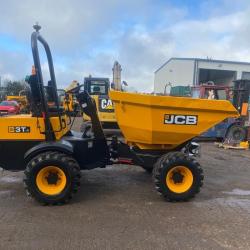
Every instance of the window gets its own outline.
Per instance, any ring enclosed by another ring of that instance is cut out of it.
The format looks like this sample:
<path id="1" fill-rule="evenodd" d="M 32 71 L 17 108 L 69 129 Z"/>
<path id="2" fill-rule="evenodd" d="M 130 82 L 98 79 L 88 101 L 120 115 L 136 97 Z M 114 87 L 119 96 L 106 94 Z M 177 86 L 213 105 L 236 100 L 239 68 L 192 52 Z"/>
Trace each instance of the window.
<path id="1" fill-rule="evenodd" d="M 108 88 L 107 83 L 98 81 L 91 81 L 90 90 L 89 89 L 90 95 L 95 95 L 93 94 L 100 95 L 106 95 L 108 92 Z"/>
<path id="2" fill-rule="evenodd" d="M 192 96 L 192 98 L 199 98 L 200 94 L 200 90 L 196 89 L 193 89 Z"/>
<path id="3" fill-rule="evenodd" d="M 224 90 L 217 90 L 217 96 L 219 100 L 226 100 L 227 98 L 226 91 Z"/>
<path id="4" fill-rule="evenodd" d="M 4 101 L 0 103 L 0 106 L 18 106 L 18 103 L 13 101 L 9 102 L 10 101 Z"/>
<path id="5" fill-rule="evenodd" d="M 242 79 L 246 80 L 250 80 L 250 72 L 242 72 Z"/>

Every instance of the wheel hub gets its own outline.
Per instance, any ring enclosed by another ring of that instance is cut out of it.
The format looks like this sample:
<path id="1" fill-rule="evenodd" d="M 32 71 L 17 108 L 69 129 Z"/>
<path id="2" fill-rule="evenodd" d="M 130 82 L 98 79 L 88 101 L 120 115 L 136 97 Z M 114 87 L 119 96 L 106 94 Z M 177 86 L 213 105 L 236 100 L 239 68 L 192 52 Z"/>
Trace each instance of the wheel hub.
<path id="1" fill-rule="evenodd" d="M 62 192 L 66 186 L 67 179 L 65 174 L 63 170 L 56 166 L 46 166 L 39 171 L 36 177 L 36 184 L 39 191 L 47 195 L 56 195 Z"/>
<path id="2" fill-rule="evenodd" d="M 175 184 L 180 183 L 182 183 L 184 178 L 184 176 L 179 172 L 174 172 L 172 178 Z"/>
<path id="3" fill-rule="evenodd" d="M 59 179 L 60 181 L 60 179 L 57 173 L 49 172 L 48 176 L 44 178 L 48 179 L 47 180 L 48 184 L 53 185 L 53 184 L 56 185 L 58 181 Z"/>
<path id="4" fill-rule="evenodd" d="M 174 167 L 168 171 L 166 178 L 166 185 L 172 192 L 177 193 L 183 193 L 188 191 L 191 187 L 193 183 L 193 175 L 191 171 L 188 167 L 184 166 L 176 166 Z"/>

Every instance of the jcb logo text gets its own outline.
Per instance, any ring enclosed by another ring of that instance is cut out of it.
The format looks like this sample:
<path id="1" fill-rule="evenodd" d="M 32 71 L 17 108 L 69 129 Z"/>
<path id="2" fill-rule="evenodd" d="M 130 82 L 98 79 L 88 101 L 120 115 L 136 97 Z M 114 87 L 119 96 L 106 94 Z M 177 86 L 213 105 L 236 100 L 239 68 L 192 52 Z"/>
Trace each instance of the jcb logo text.
<path id="1" fill-rule="evenodd" d="M 198 121 L 198 116 L 196 115 L 183 115 L 169 114 L 165 114 L 164 119 L 164 124 L 168 124 L 183 125 L 197 125 Z"/>

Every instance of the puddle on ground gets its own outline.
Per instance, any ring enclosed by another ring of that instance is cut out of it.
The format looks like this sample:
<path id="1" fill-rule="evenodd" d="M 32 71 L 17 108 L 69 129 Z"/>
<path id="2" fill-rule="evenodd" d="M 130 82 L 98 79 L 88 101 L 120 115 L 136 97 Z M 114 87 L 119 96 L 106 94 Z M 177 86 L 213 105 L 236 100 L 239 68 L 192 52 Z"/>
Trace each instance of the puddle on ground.
<path id="1" fill-rule="evenodd" d="M 235 189 L 234 188 L 231 192 L 225 191 L 223 193 L 231 195 L 247 196 L 250 196 L 250 190 Z"/>
<path id="2" fill-rule="evenodd" d="M 18 183 L 22 182 L 22 179 L 20 178 L 8 176 L 2 176 L 4 177 L 0 177 L 0 182 L 3 183 L 3 182 L 6 183 Z"/>
<path id="3" fill-rule="evenodd" d="M 223 191 L 222 193 L 227 195 L 229 196 L 225 197 L 216 198 L 200 202 L 196 202 L 196 205 L 199 207 L 209 206 L 210 207 L 222 206 L 222 207 L 231 209 L 236 210 L 242 210 L 248 212 L 246 213 L 250 213 L 250 200 L 249 198 L 250 194 L 250 190 L 246 190 L 240 189 L 236 188 L 238 189 L 234 189 L 231 191 Z"/>
<path id="4" fill-rule="evenodd" d="M 228 198 L 217 198 L 215 199 L 220 205 L 225 206 L 232 208 L 237 208 L 242 209 L 249 212 L 250 214 L 250 200 L 248 199 L 243 199 L 230 197 Z"/>
<path id="5" fill-rule="evenodd" d="M 236 210 L 244 211 L 250 214 L 250 201 L 249 199 L 230 197 L 226 197 L 228 198 L 217 198 L 200 202 L 195 202 L 195 205 L 198 207 L 211 207 L 215 208 L 219 206 L 229 209 Z"/>

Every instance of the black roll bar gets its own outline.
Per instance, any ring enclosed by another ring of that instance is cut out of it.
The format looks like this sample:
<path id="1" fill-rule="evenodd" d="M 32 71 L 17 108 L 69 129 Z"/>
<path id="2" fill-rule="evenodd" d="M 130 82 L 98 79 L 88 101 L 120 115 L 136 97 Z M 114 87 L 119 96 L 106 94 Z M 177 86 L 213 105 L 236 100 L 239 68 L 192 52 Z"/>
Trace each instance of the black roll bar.
<path id="1" fill-rule="evenodd" d="M 62 130 L 63 128 L 61 117 L 59 110 L 59 101 L 57 91 L 57 87 L 55 75 L 54 70 L 53 61 L 50 49 L 48 44 L 44 38 L 40 35 L 39 31 L 42 27 L 37 24 L 32 27 L 36 30 L 36 31 L 32 33 L 31 38 L 31 45 L 33 58 L 38 82 L 37 82 L 41 97 L 42 112 L 44 113 L 45 125 L 45 130 L 46 140 L 54 140 L 54 132 L 58 132 Z M 48 105 L 47 100 L 44 89 L 43 77 L 42 73 L 39 53 L 38 46 L 38 41 L 42 44 L 45 50 L 47 58 L 49 69 L 50 75 L 51 85 L 53 92 L 53 97 L 58 112 L 58 116 L 60 125 L 60 130 L 58 131 L 53 131 L 52 127 L 50 123 L 50 119 Z"/>

